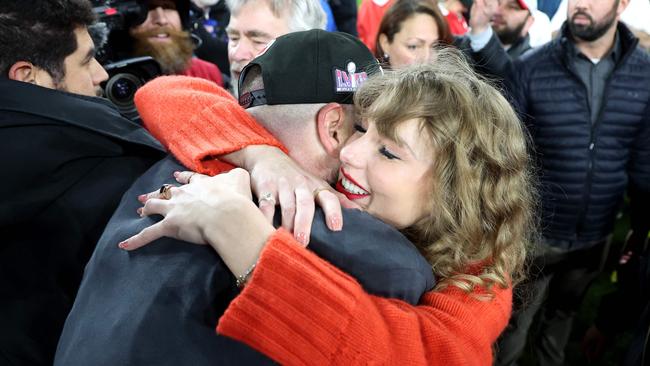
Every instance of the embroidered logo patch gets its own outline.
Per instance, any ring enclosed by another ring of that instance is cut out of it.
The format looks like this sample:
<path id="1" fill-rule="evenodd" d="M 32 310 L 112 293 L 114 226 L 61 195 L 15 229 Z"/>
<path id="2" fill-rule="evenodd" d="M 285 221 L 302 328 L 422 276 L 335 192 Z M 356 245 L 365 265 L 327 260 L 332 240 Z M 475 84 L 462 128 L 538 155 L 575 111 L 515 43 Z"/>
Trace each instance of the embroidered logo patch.
<path id="1" fill-rule="evenodd" d="M 354 92 L 366 81 L 368 77 L 366 72 L 356 73 L 356 64 L 353 62 L 349 62 L 347 65 L 346 70 L 341 70 L 337 68 L 334 68 L 335 90 L 336 93 L 345 93 Z"/>

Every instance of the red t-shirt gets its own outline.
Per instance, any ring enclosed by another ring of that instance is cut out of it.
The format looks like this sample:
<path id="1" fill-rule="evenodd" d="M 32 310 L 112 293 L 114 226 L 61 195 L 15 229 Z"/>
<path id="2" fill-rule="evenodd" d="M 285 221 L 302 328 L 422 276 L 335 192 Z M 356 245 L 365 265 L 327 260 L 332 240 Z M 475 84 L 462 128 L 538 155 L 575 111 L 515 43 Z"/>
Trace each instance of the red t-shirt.
<path id="1" fill-rule="evenodd" d="M 216 83 L 218 85 L 224 87 L 223 79 L 220 71 L 217 66 L 209 62 L 193 57 L 190 62 L 189 67 L 185 71 L 180 74 L 181 75 L 196 77 L 202 78 Z"/>
<path id="2" fill-rule="evenodd" d="M 364 44 L 374 53 L 375 51 L 375 43 L 380 23 L 383 16 L 387 9 L 393 4 L 394 0 L 363 0 L 358 10 L 357 27 L 359 37 Z"/>

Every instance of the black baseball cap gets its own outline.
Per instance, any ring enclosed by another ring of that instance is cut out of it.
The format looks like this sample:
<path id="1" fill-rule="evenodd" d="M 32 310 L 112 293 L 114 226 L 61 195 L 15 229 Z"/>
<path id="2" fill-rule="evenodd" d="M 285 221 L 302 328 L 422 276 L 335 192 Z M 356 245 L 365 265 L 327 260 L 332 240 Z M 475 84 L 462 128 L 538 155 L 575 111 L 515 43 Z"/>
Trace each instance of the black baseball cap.
<path id="1" fill-rule="evenodd" d="M 371 75 L 381 70 L 378 62 L 362 42 L 349 34 L 340 32 L 332 32 L 317 29 L 306 31 L 289 33 L 272 41 L 262 54 L 253 60 L 242 70 L 239 80 L 239 90 L 242 90 L 242 86 L 248 72 L 254 67 L 261 68 L 264 89 L 248 92 L 239 96 L 239 104 L 245 108 L 261 105 L 298 104 L 308 104 L 338 102 L 344 104 L 352 104 L 354 91 Z"/>

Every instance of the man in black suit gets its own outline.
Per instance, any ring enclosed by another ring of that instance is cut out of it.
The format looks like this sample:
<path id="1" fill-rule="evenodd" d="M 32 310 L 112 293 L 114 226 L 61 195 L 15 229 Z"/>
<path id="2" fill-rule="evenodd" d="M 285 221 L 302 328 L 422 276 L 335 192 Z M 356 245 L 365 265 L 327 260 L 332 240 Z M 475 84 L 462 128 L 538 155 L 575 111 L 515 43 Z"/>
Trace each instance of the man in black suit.
<path id="1" fill-rule="evenodd" d="M 84 0 L 26 0 L 0 2 L 0 148 L 4 195 L 0 203 L 0 231 L 2 239 L 0 264 L 0 365 L 41 365 L 52 364 L 57 341 L 79 285 L 84 267 L 112 213 L 131 183 L 164 155 L 162 148 L 142 127 L 122 117 L 109 101 L 94 97 L 100 93 L 99 85 L 108 75 L 94 57 L 94 46 L 86 28 L 95 20 L 90 3 Z"/>

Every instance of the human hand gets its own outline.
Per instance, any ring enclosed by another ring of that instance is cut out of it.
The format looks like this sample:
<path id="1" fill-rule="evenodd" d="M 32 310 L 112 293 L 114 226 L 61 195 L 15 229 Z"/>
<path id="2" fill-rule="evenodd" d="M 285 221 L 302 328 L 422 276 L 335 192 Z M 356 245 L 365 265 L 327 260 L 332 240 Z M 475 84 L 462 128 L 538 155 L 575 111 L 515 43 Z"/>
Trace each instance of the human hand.
<path id="1" fill-rule="evenodd" d="M 647 236 L 638 233 L 633 230 L 629 230 L 623 248 L 624 248 L 623 253 L 619 259 L 619 265 L 625 265 L 636 256 L 643 252 L 643 250 Z"/>
<path id="2" fill-rule="evenodd" d="M 274 147 L 264 146 L 250 146 L 245 149 L 245 158 L 240 160 L 241 165 L 251 173 L 251 188 L 258 198 L 260 210 L 264 213 L 269 222 L 273 221 L 276 203 L 280 205 L 282 217 L 282 226 L 289 231 L 294 233 L 296 239 L 306 245 L 309 240 L 316 202 L 323 209 L 327 225 L 330 230 L 336 231 L 341 230 L 343 224 L 341 210 L 341 204 L 333 189 L 325 181 L 306 172 L 280 150 Z"/>
<path id="3" fill-rule="evenodd" d="M 230 172 L 211 177 L 190 172 L 175 172 L 175 178 L 181 183 L 192 183 L 177 187 L 171 187 L 165 193 L 163 189 L 137 197 L 145 205 L 137 211 L 142 216 L 158 214 L 164 216 L 163 220 L 143 230 L 139 233 L 119 244 L 120 249 L 133 250 L 143 246 L 163 236 L 171 237 L 197 244 L 209 244 L 210 240 L 205 236 L 206 228 L 216 226 L 232 228 L 232 221 L 245 220 L 245 218 L 237 217 L 236 212 L 232 212 L 224 219 L 224 212 L 237 206 L 252 205 L 249 175 L 244 169 L 234 169 Z"/>
<path id="4" fill-rule="evenodd" d="M 472 34 L 479 34 L 483 32 L 488 28 L 493 17 L 497 10 L 498 6 L 498 0 L 475 0 L 472 5 L 470 12 L 470 24 Z"/>
<path id="5" fill-rule="evenodd" d="M 607 340 L 606 335 L 599 330 L 595 325 L 592 325 L 586 332 L 582 339 L 581 348 L 583 353 L 589 362 L 592 362 L 598 359 L 602 356 Z"/>

